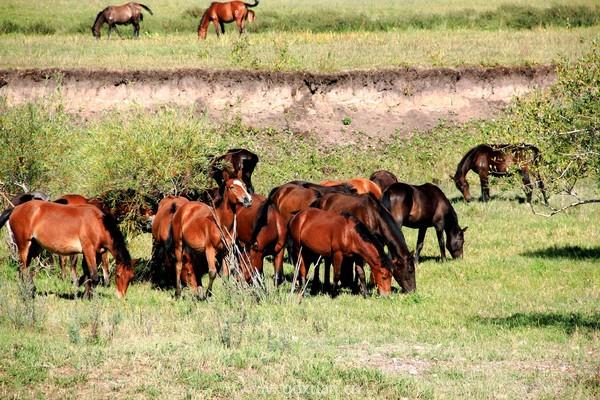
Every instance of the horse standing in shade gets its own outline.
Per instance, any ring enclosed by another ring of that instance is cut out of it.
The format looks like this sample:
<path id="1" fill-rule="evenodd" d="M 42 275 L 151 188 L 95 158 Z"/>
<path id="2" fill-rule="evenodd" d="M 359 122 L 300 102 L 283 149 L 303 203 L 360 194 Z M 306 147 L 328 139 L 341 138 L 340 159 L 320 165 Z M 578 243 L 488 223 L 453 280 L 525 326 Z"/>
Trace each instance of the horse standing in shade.
<path id="1" fill-rule="evenodd" d="M 212 21 L 214 25 L 217 37 L 225 33 L 224 23 L 229 23 L 235 21 L 240 34 L 244 33 L 246 21 L 253 22 L 255 18 L 254 12 L 247 9 L 259 5 L 259 0 L 255 0 L 255 4 L 249 4 L 242 1 L 234 1 L 222 3 L 220 2 L 213 2 L 204 13 L 200 21 L 198 28 L 198 35 L 199 39 L 206 39 L 209 24 Z"/>
<path id="2" fill-rule="evenodd" d="M 93 35 L 96 39 L 100 39 L 101 33 L 101 28 L 104 23 L 108 23 L 108 37 L 110 38 L 111 31 L 114 27 L 115 31 L 117 25 L 133 24 L 133 31 L 134 37 L 139 37 L 140 23 L 143 19 L 142 9 L 144 9 L 152 15 L 154 14 L 149 7 L 143 4 L 134 2 L 130 2 L 125 4 L 117 6 L 110 5 L 98 13 L 95 21 L 92 27 L 91 27 Z"/>
<path id="3" fill-rule="evenodd" d="M 530 171 L 533 175 L 536 183 L 542 194 L 545 203 L 548 203 L 544 185 L 539 174 L 535 169 L 541 156 L 538 148 L 528 144 L 500 144 L 496 145 L 480 144 L 467 152 L 458 164 L 455 175 L 450 177 L 467 202 L 471 201 L 471 196 L 466 176 L 470 169 L 479 175 L 483 202 L 490 200 L 489 187 L 489 176 L 500 177 L 508 176 L 510 166 L 516 166 L 522 177 L 527 202 L 531 203 L 533 187 L 530 176 Z"/>
<path id="4" fill-rule="evenodd" d="M 134 275 L 133 264 L 125 243 L 125 240 L 116 222 L 112 216 L 102 213 L 97 207 L 88 205 L 72 206 L 36 200 L 32 200 L 12 209 L 8 216 L 4 216 L 0 221 L 0 228 L 9 220 L 18 250 L 20 261 L 20 275 L 22 280 L 26 280 L 31 286 L 33 296 L 34 290 L 32 277 L 29 271 L 29 264 L 44 248 L 50 252 L 66 255 L 82 253 L 84 257 L 83 266 L 87 297 L 91 296 L 92 287 L 98 283 L 97 263 L 102 253 L 108 251 L 115 257 L 117 266 L 116 273 L 117 297 L 124 297 L 130 282 Z"/>
<path id="5" fill-rule="evenodd" d="M 452 206 L 444 194 L 437 186 L 428 183 L 418 186 L 398 182 L 392 185 L 383 193 L 382 205 L 388 209 L 400 227 L 405 226 L 419 229 L 416 249 L 414 257 L 417 264 L 419 256 L 422 249 L 425 236 L 428 227 L 434 227 L 436 231 L 441 255 L 441 260 L 444 261 L 446 257 L 445 253 L 444 232 L 446 233 L 446 246 L 453 258 L 463 257 L 464 233 L 468 227 L 460 228 L 457 215 Z"/>

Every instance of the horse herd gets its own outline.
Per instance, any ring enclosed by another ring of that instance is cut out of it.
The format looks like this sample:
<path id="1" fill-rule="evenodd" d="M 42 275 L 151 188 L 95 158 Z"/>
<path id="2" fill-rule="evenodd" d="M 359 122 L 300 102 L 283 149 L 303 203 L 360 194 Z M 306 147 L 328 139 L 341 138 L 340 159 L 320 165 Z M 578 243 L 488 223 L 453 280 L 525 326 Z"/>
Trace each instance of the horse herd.
<path id="1" fill-rule="evenodd" d="M 83 255 L 81 278 L 77 279 L 75 258 L 71 260 L 72 277 L 76 285 L 84 284 L 87 297 L 99 280 L 97 266 L 102 262 L 105 285 L 108 281 L 108 252 L 115 258 L 115 280 L 118 298 L 125 296 L 137 260 L 132 260 L 118 225 L 125 215 L 134 213 L 148 220 L 152 233 L 152 268 L 168 276 L 179 297 L 184 283 L 201 299 L 209 295 L 216 276 L 229 277 L 231 267 L 235 264 L 234 278 L 242 282 L 254 282 L 263 276 L 263 259 L 273 255 L 275 285 L 284 281 L 283 267 L 285 251 L 296 268 L 295 282 L 302 288 L 306 287 L 310 266 L 316 263 L 311 289 L 313 293 L 323 291 L 335 296 L 344 285 L 367 295 L 365 263 L 370 266 L 371 281 L 381 295 L 390 294 L 393 276 L 404 293 L 416 290 L 416 268 L 427 229 L 432 226 L 436 231 L 442 262 L 446 257 L 446 248 L 454 259 L 462 256 L 466 227 L 461 229 L 455 209 L 439 187 L 429 183 L 417 186 L 399 182 L 395 175 L 387 171 L 376 171 L 368 179 L 360 178 L 316 183 L 293 181 L 274 188 L 266 197 L 254 192 L 251 177 L 260 158 L 246 149 L 230 149 L 225 155 L 211 159 L 209 174 L 219 186 L 201 193 L 191 191 L 179 196 L 169 195 L 158 201 L 156 196 L 146 196 L 142 202 L 130 200 L 137 194 L 131 190 L 121 191 L 118 201 L 109 207 L 106 200 L 115 193 L 91 199 L 78 195 L 65 195 L 51 202 L 41 193 L 26 193 L 13 198 L 11 206 L 0 215 L 0 228 L 7 223 L 15 243 L 20 263 L 20 277 L 35 291 L 28 264 L 44 249 L 63 256 Z M 511 165 L 516 165 L 523 177 L 527 196 L 530 201 L 532 185 L 528 174 L 539 158 L 539 151 L 531 145 L 480 145 L 468 151 L 458 165 L 454 181 L 466 200 L 470 200 L 465 174 L 472 169 L 480 175 L 484 202 L 490 199 L 486 176 L 507 174 Z M 415 253 L 410 252 L 402 232 L 403 227 L 419 229 Z M 319 260 L 323 260 L 324 282 L 319 281 Z M 204 272 L 209 274 L 208 287 L 204 290 L 201 279 Z M 543 184 L 535 171 L 536 184 L 543 190 Z M 68 260 L 62 260 L 63 278 Z M 333 281 L 329 280 L 332 265 Z"/>
<path id="2" fill-rule="evenodd" d="M 210 23 L 213 23 L 217 36 L 225 33 L 224 24 L 234 22 L 235 20 L 240 36 L 245 30 L 246 22 L 253 22 L 255 18 L 255 12 L 248 9 L 258 5 L 260 0 L 256 0 L 253 4 L 246 3 L 242 1 L 218 2 L 211 3 L 202 16 L 198 28 L 198 35 L 199 39 L 205 39 Z M 116 6 L 112 5 L 108 6 L 98 13 L 94 22 L 91 28 L 93 36 L 99 40 L 102 26 L 106 23 L 108 26 L 108 38 L 114 28 L 120 36 L 120 34 L 116 27 L 118 25 L 125 25 L 132 24 L 134 37 L 139 37 L 140 23 L 143 19 L 142 10 L 146 10 L 153 16 L 153 12 L 149 7 L 143 4 L 135 2 L 130 2 L 125 4 Z"/>

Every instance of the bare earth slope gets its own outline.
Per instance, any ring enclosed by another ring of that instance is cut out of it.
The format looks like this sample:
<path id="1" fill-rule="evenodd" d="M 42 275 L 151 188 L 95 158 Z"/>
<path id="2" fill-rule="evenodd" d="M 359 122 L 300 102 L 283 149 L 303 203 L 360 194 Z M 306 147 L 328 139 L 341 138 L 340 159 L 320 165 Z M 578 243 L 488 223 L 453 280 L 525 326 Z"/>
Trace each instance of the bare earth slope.
<path id="1" fill-rule="evenodd" d="M 123 110 L 133 106 L 154 109 L 166 105 L 187 107 L 192 106 L 218 120 L 238 116 L 249 126 L 288 129 L 294 132 L 315 134 L 322 142 L 351 142 L 356 132 L 383 139 L 395 134 L 405 135 L 416 129 L 429 129 L 441 120 L 462 122 L 472 118 L 486 118 L 494 115 L 508 104 L 512 98 L 551 84 L 557 79 L 552 66 L 510 68 L 474 68 L 404 69 L 349 72 L 330 74 L 192 70 L 164 71 L 133 71 L 129 72 L 74 70 L 0 70 L 0 96 L 5 97 L 9 104 L 18 104 L 44 98 L 58 91 L 67 110 L 87 116 L 111 109 Z"/>

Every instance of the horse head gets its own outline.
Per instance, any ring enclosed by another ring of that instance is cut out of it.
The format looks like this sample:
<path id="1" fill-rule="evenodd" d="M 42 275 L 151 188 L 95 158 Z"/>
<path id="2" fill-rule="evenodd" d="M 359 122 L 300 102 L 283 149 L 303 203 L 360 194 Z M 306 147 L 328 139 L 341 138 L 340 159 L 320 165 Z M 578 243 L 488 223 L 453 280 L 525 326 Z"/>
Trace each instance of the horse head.
<path id="1" fill-rule="evenodd" d="M 464 233 L 469 227 L 461 228 L 457 226 L 451 233 L 448 237 L 446 245 L 447 250 L 449 251 L 454 259 L 458 258 L 462 258 L 463 254 L 464 238 Z"/>
<path id="2" fill-rule="evenodd" d="M 454 183 L 456 187 L 462 194 L 466 202 L 470 202 L 472 198 L 471 197 L 468 183 L 465 176 L 462 176 L 458 175 L 454 176 L 450 175 L 450 177 Z"/>
<path id="3" fill-rule="evenodd" d="M 124 298 L 128 288 L 130 282 L 133 280 L 135 272 L 135 268 L 139 261 L 139 259 L 131 259 L 128 265 L 126 262 L 117 262 L 117 265 L 115 273 L 115 280 L 117 292 L 117 297 L 120 299 Z"/>
<path id="4" fill-rule="evenodd" d="M 252 203 L 252 199 L 251 195 L 247 192 L 246 186 L 241 180 L 237 179 L 229 179 L 226 183 L 224 196 L 229 203 L 237 204 L 241 204 L 245 207 L 250 207 Z"/>
<path id="5" fill-rule="evenodd" d="M 395 279 L 401 287 L 402 291 L 406 293 L 414 292 L 416 289 L 416 272 L 414 260 L 414 256 L 411 252 L 411 254 L 401 257 L 399 257 L 393 260 L 393 275 Z"/>
<path id="6" fill-rule="evenodd" d="M 93 35 L 96 39 L 100 39 L 101 33 L 101 29 L 102 25 L 105 21 L 104 12 L 106 10 L 103 10 L 98 13 L 94 23 L 91 28 L 92 33 Z"/>

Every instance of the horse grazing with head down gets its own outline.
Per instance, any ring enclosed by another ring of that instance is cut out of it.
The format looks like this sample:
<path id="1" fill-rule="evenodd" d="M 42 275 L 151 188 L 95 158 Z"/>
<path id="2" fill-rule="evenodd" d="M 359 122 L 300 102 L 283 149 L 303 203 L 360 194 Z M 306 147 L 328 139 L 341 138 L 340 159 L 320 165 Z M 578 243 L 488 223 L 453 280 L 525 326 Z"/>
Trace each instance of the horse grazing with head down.
<path id="1" fill-rule="evenodd" d="M 259 0 L 255 0 L 254 4 L 246 3 L 242 1 L 232 1 L 223 3 L 219 2 L 213 2 L 204 13 L 200 21 L 198 29 L 198 35 L 199 39 L 206 39 L 208 29 L 210 22 L 213 22 L 217 36 L 225 33 L 224 27 L 224 23 L 229 23 L 235 21 L 240 34 L 244 33 L 246 21 L 253 22 L 255 18 L 254 12 L 247 9 L 259 5 Z"/>
<path id="2" fill-rule="evenodd" d="M 118 25 L 133 24 L 134 29 L 133 31 L 134 37 L 139 37 L 140 23 L 143 19 L 142 9 L 144 9 L 152 15 L 154 15 L 150 8 L 143 4 L 134 2 L 130 2 L 125 4 L 117 6 L 112 5 L 108 6 L 98 13 L 93 26 L 91 27 L 93 35 L 96 39 L 99 39 L 101 35 L 101 28 L 104 23 L 108 23 L 108 36 L 110 39 L 111 30 Z"/>
<path id="3" fill-rule="evenodd" d="M 508 176 L 510 167 L 514 165 L 521 175 L 527 200 L 530 204 L 532 197 L 533 185 L 531 181 L 530 172 L 534 175 L 535 183 L 541 191 L 544 201 L 547 205 L 547 198 L 544 185 L 539 174 L 535 169 L 541 157 L 538 147 L 528 144 L 497 144 L 493 145 L 485 144 L 480 144 L 467 152 L 458 164 L 455 175 L 450 177 L 467 202 L 471 200 L 471 195 L 466 177 L 467 173 L 471 170 L 479 175 L 483 202 L 490 200 L 489 187 L 489 176 L 500 177 Z"/>
<path id="4" fill-rule="evenodd" d="M 360 221 L 348 214 L 342 215 L 331 211 L 309 208 L 294 216 L 289 223 L 289 236 L 291 240 L 293 249 L 293 257 L 297 259 L 299 267 L 299 281 L 301 288 L 306 280 L 310 264 L 317 261 L 318 257 L 332 258 L 334 269 L 334 278 L 333 295 L 337 294 L 341 273 L 341 268 L 344 258 L 359 257 L 365 260 L 370 266 L 376 284 L 381 295 L 388 295 L 391 291 L 391 276 L 392 265 L 381 244 Z M 366 297 L 366 283 L 364 271 L 361 266 L 357 269 L 360 281 L 362 294 Z"/>
<path id="5" fill-rule="evenodd" d="M 18 250 L 20 261 L 20 278 L 31 283 L 32 293 L 34 293 L 32 278 L 29 272 L 29 264 L 43 249 L 63 255 L 77 254 L 82 253 L 84 257 L 83 265 L 87 297 L 91 296 L 92 285 L 98 284 L 99 279 L 97 269 L 97 263 L 102 253 L 106 251 L 110 252 L 116 260 L 116 284 L 118 297 L 124 297 L 130 282 L 134 275 L 132 260 L 126 247 L 125 240 L 114 219 L 109 215 L 103 213 L 94 206 L 86 205 L 72 206 L 36 200 L 32 200 L 14 208 L 8 217 L 0 220 L 0 229 L 9 220 Z"/>
<path id="6" fill-rule="evenodd" d="M 416 249 L 414 257 L 416 263 L 418 263 L 419 254 L 422 249 L 427 228 L 433 226 L 436 230 L 442 261 L 446 259 L 443 233 L 446 232 L 446 245 L 453 258 L 463 257 L 464 233 L 468 227 L 460 228 L 457 215 L 449 201 L 442 191 L 437 186 L 428 183 L 417 186 L 398 182 L 388 187 L 382 197 L 382 205 L 388 209 L 400 227 L 405 226 L 419 229 Z"/>
<path id="7" fill-rule="evenodd" d="M 193 201 L 185 203 L 177 209 L 172 219 L 170 236 L 172 241 L 176 262 L 175 266 L 176 280 L 176 296 L 180 296 L 181 290 L 181 275 L 184 269 L 189 276 L 185 277 L 189 287 L 202 299 L 207 295 L 199 291 L 202 282 L 197 278 L 195 271 L 199 269 L 198 265 L 200 261 L 199 257 L 203 255 L 208 265 L 209 283 L 206 292 L 210 293 L 217 274 L 217 256 L 226 249 L 225 242 L 229 241 L 238 203 L 248 208 L 252 203 L 252 199 L 243 182 L 237 179 L 229 179 L 225 186 L 222 199 L 212 208 L 203 203 Z M 223 264 L 222 275 L 228 276 L 227 266 Z"/>

